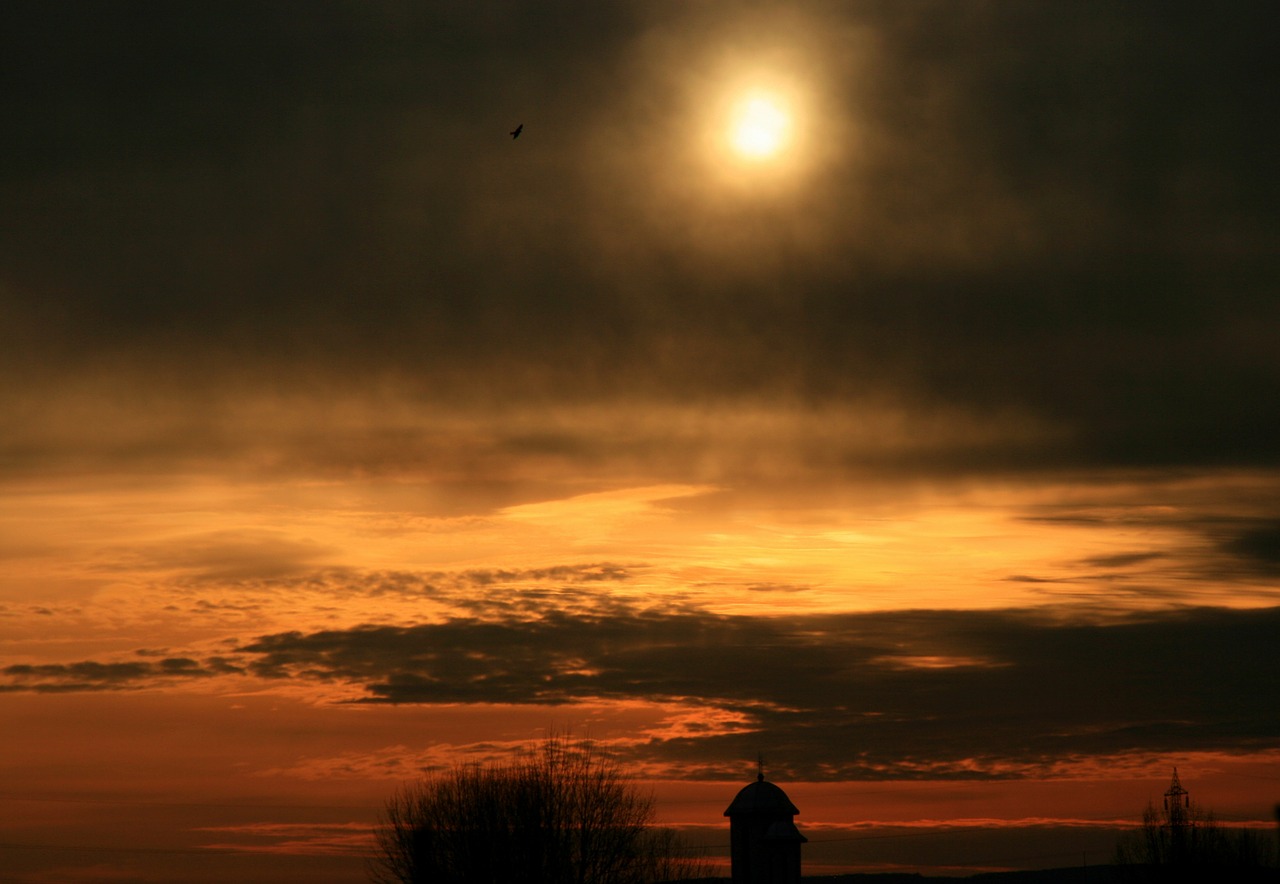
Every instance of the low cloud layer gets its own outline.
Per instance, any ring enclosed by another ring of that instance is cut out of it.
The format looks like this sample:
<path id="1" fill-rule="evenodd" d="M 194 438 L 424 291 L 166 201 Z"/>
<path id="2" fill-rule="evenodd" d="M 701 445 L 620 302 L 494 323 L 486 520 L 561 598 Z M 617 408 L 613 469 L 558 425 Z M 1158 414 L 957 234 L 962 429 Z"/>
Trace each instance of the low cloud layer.
<path id="1" fill-rule="evenodd" d="M 932 777 L 983 778 L 1026 775 L 1091 756 L 1202 751 L 1245 752 L 1268 748 L 1280 726 L 1270 693 L 1280 671 L 1273 649 L 1280 610 L 1191 609 L 1089 622 L 1057 619 L 1052 611 L 953 612 L 935 611 L 781 617 L 718 616 L 690 610 L 668 612 L 652 609 L 450 621 L 412 626 L 382 626 L 261 636 L 216 659 L 7 667 L 5 690 L 67 691 L 152 686 L 222 673 L 250 674 L 266 681 L 361 689 L 366 703 L 557 705 L 602 701 L 681 704 L 731 714 L 743 724 L 726 732 L 686 735 L 636 746 L 637 758 L 708 771 L 763 748 L 793 777 L 818 779 Z"/>

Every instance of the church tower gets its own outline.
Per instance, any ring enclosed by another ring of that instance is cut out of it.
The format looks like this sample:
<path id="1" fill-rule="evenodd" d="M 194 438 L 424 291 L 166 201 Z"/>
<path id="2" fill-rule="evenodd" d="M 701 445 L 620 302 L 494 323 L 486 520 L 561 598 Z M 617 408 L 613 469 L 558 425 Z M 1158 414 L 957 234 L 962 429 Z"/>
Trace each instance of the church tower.
<path id="1" fill-rule="evenodd" d="M 796 828 L 792 818 L 799 812 L 781 788 L 765 780 L 761 769 L 756 781 L 742 788 L 725 812 L 730 822 L 732 884 L 799 884 L 801 875 L 801 844 L 808 840 Z"/>

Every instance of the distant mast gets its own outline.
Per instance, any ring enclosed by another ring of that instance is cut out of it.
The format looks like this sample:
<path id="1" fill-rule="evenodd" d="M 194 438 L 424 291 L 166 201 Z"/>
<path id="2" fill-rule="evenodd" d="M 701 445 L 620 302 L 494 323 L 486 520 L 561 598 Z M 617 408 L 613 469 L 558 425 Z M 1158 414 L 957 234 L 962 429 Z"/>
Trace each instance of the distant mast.
<path id="1" fill-rule="evenodd" d="M 1177 830 L 1184 828 L 1189 825 L 1189 793 L 1181 785 L 1176 766 L 1175 765 L 1170 787 L 1164 794 L 1164 806 L 1169 828 Z"/>

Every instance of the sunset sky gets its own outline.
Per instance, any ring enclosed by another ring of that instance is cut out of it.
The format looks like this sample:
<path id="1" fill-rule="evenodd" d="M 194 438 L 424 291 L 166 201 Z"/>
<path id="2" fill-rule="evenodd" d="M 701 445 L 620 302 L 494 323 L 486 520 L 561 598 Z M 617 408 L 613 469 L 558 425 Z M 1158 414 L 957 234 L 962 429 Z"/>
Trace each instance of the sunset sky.
<path id="1" fill-rule="evenodd" d="M 1280 191 L 1273 0 L 1203 4 L 1145 0 L 849 0 L 845 2 L 160 2 L 15 0 L 0 9 L 0 628 L 0 867 L 12 882 L 359 882 L 377 809 L 401 782 L 433 769 L 497 757 L 552 730 L 599 739 L 656 794 L 661 821 L 684 827 L 712 859 L 727 854 L 726 806 L 763 759 L 799 808 L 807 869 L 949 872 L 1109 862 L 1117 833 L 1165 790 L 1175 764 L 1192 797 L 1228 823 L 1273 828 L 1280 787 Z"/>

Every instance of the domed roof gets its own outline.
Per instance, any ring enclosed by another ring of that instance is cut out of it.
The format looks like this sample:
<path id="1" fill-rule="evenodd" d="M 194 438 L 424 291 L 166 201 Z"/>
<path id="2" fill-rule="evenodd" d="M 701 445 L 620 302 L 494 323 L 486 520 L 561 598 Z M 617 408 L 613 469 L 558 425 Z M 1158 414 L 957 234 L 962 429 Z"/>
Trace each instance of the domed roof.
<path id="1" fill-rule="evenodd" d="M 740 791 L 725 812 L 724 816 L 732 816 L 738 814 L 762 813 L 795 815 L 799 813 L 798 809 L 792 804 L 783 790 L 775 784 L 764 781 L 762 773 L 756 782 L 750 783 Z"/>

